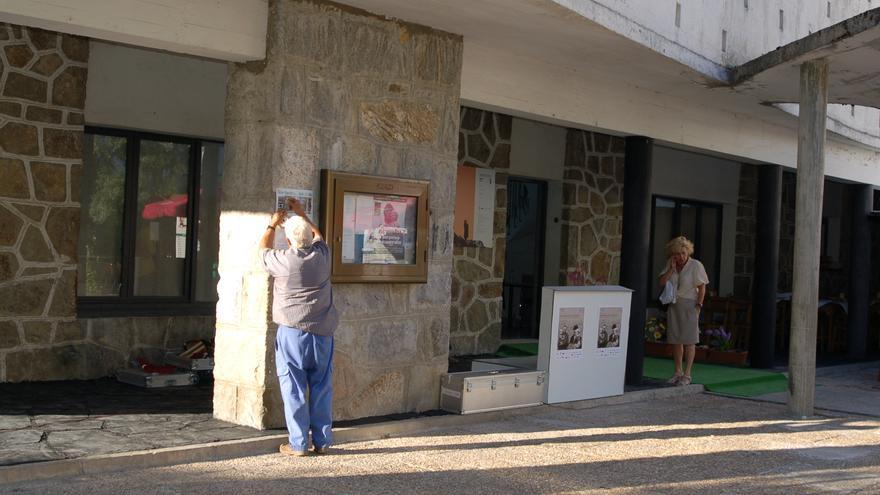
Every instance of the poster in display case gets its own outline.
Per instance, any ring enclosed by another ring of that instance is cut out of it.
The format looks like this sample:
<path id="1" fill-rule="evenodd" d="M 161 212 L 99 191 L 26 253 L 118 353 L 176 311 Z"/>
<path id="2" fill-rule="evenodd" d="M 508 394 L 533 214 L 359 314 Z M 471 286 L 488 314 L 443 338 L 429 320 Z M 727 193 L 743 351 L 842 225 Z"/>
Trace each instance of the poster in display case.
<path id="1" fill-rule="evenodd" d="M 398 282 L 423 283 L 427 281 L 427 243 L 429 183 L 425 181 L 353 174 L 322 170 L 321 227 L 331 247 L 332 259 L 331 278 L 333 282 Z"/>

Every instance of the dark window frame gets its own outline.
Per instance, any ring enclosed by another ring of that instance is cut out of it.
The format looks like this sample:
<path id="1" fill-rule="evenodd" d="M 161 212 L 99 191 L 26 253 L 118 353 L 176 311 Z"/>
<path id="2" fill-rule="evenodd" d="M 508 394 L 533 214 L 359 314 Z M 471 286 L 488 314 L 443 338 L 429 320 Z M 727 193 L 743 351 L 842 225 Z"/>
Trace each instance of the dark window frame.
<path id="1" fill-rule="evenodd" d="M 533 259 L 536 276 L 536 280 L 532 318 L 531 336 L 513 335 L 516 331 L 511 327 L 514 308 L 510 305 L 513 289 L 529 288 L 527 285 L 507 282 L 506 278 L 502 277 L 502 305 L 501 310 L 502 340 L 534 340 L 538 338 L 540 327 L 540 317 L 542 298 L 542 289 L 544 285 L 548 197 L 549 193 L 547 181 L 528 177 L 514 176 L 509 176 L 507 184 L 508 202 L 505 206 L 507 209 L 506 222 L 510 223 L 509 212 L 509 203 L 511 198 L 510 187 L 510 180 L 537 185 L 539 196 L 535 199 L 538 203 L 537 220 L 538 226 L 536 230 L 540 233 L 538 251 Z M 506 236 L 510 229 L 506 225 L 505 245 L 507 241 Z M 505 275 L 509 272 L 505 269 Z"/>
<path id="2" fill-rule="evenodd" d="M 723 247 L 722 239 L 724 220 L 723 215 L 724 211 L 723 204 L 690 199 L 659 194 L 652 194 L 651 199 L 651 217 L 649 250 L 650 256 L 649 262 L 648 287 L 657 290 L 657 274 L 653 267 L 655 229 L 656 204 L 658 199 L 673 202 L 675 206 L 673 216 L 673 236 L 681 234 L 681 211 L 682 203 L 697 207 L 694 238 L 690 240 L 695 243 L 694 258 L 701 261 L 702 249 L 698 242 L 702 233 L 702 218 L 703 208 L 709 208 L 718 210 L 718 224 L 716 228 L 716 237 L 719 241 L 714 267 L 706 267 L 710 278 L 710 283 L 717 291 L 721 284 L 721 263 Z M 659 304 L 655 297 L 649 299 L 649 303 Z"/>
<path id="3" fill-rule="evenodd" d="M 197 301 L 196 290 L 197 249 L 200 196 L 201 167 L 200 152 L 204 143 L 225 144 L 219 140 L 95 126 L 85 126 L 85 134 L 126 138 L 126 159 L 123 201 L 123 218 L 121 255 L 120 296 L 81 296 L 76 294 L 77 317 L 86 318 L 130 316 L 171 316 L 180 315 L 213 316 L 216 310 L 216 302 Z M 136 238 L 135 233 L 138 212 L 137 203 L 140 145 L 143 140 L 167 142 L 190 145 L 189 170 L 187 180 L 187 242 L 183 276 L 184 296 L 134 296 L 134 258 Z"/>

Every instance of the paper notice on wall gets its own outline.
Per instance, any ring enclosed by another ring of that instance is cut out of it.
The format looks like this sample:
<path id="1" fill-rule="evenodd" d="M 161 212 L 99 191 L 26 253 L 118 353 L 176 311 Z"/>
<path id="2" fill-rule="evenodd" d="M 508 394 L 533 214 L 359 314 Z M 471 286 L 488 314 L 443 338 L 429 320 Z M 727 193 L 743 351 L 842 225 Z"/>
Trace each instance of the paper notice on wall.
<path id="1" fill-rule="evenodd" d="M 495 189 L 495 171 L 491 169 L 477 168 L 475 172 L 474 230 L 472 238 L 474 242 L 480 243 L 485 247 L 493 247 L 494 231 Z"/>
<path id="2" fill-rule="evenodd" d="M 187 217 L 176 217 L 175 226 L 175 258 L 186 258 L 186 246 L 187 224 Z"/>
<path id="3" fill-rule="evenodd" d="M 276 209 L 284 208 L 288 210 L 288 216 L 293 215 L 287 206 L 287 198 L 293 198 L 300 202 L 307 216 L 314 221 L 313 208 L 314 196 L 312 191 L 308 190 L 281 188 L 276 188 Z M 276 232 L 274 245 L 275 249 L 286 249 L 289 247 L 283 229 L 277 229 Z"/>
<path id="4" fill-rule="evenodd" d="M 355 260 L 356 218 L 357 220 L 356 209 L 357 198 L 353 195 L 345 194 L 343 200 L 343 227 L 342 254 L 341 258 L 343 263 L 353 263 Z"/>

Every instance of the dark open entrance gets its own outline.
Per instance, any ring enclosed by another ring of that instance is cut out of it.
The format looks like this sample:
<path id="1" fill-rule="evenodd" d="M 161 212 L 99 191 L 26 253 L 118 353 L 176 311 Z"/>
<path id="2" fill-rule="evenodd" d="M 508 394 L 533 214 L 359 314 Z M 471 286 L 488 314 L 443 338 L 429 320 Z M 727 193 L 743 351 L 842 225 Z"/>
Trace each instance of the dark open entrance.
<path id="1" fill-rule="evenodd" d="M 547 184 L 542 181 L 522 178 L 510 177 L 508 181 L 507 222 L 505 271 L 503 289 L 502 339 L 537 339 L 539 331 L 540 299 L 543 282 L 545 227 Z"/>

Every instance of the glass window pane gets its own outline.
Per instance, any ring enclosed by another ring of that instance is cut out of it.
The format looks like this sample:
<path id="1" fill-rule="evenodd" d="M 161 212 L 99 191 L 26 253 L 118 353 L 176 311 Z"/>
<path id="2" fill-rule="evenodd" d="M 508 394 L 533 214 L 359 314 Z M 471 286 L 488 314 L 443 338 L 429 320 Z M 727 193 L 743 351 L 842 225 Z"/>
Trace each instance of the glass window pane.
<path id="1" fill-rule="evenodd" d="M 343 197 L 343 211 L 342 262 L 348 264 L 397 264 L 412 265 L 416 264 L 415 252 L 418 197 L 353 193 L 346 192 Z"/>
<path id="2" fill-rule="evenodd" d="M 126 138 L 86 134 L 84 140 L 83 172 L 81 191 L 81 222 L 78 249 L 79 256 L 77 294 L 81 296 L 120 296 L 123 222 L 123 210 L 126 164 Z"/>
<path id="3" fill-rule="evenodd" d="M 187 192 L 191 145 L 147 140 L 142 140 L 140 148 L 137 201 L 137 218 L 135 234 L 134 286 L 133 290 L 134 296 L 184 296 L 184 271 L 186 254 L 188 197 Z"/>
<path id="4" fill-rule="evenodd" d="M 204 143 L 201 150 L 201 169 L 198 234 L 196 264 L 196 297 L 197 301 L 213 302 L 217 301 L 217 284 L 219 277 L 217 270 L 219 241 L 219 204 L 220 186 L 223 173 L 224 153 L 224 145 L 219 143 Z"/>
<path id="5" fill-rule="evenodd" d="M 702 262 L 710 279 L 710 285 L 717 289 L 718 285 L 717 274 L 715 270 L 720 251 L 721 240 L 718 235 L 718 228 L 720 220 L 720 209 L 711 207 L 703 207 L 701 214 L 701 238 L 697 240 L 698 259 Z"/>
<path id="6" fill-rule="evenodd" d="M 666 243 L 673 237 L 675 202 L 668 200 L 659 198 L 655 198 L 655 203 L 653 233 L 653 243 L 652 264 L 650 276 L 650 280 L 652 280 L 652 287 L 656 282 L 659 272 L 665 268 L 667 260 Z"/>
<path id="7" fill-rule="evenodd" d="M 689 240 L 694 241 L 696 237 L 697 213 L 697 207 L 691 204 L 685 203 L 680 203 L 680 227 L 679 232 L 674 235 L 678 236 L 679 235 L 687 237 Z"/>

